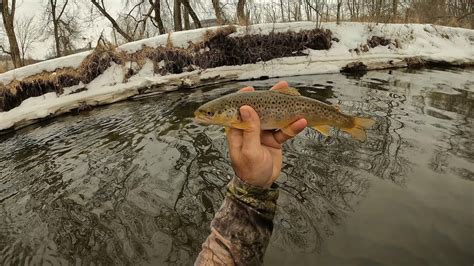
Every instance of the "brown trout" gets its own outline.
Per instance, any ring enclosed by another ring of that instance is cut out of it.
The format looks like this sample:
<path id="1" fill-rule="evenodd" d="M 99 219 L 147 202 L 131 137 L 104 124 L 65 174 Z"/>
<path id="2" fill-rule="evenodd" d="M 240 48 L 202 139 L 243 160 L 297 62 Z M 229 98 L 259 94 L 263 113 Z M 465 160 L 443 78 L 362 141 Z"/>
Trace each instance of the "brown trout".
<path id="1" fill-rule="evenodd" d="M 286 127 L 299 119 L 304 118 L 308 121 L 308 126 L 313 128 L 322 134 L 328 137 L 331 127 L 339 128 L 348 133 L 356 139 L 363 141 L 367 138 L 364 130 L 369 128 L 374 124 L 374 120 L 369 118 L 355 117 L 341 113 L 337 107 L 303 96 L 294 88 L 286 87 L 284 88 L 276 89 L 265 91 L 242 92 L 226 95 L 211 101 L 199 107 L 195 112 L 195 119 L 198 123 L 220 125 L 233 128 L 244 129 L 249 125 L 242 121 L 240 117 L 239 108 L 244 105 L 252 107 L 259 115 L 261 122 L 261 130 L 281 129 L 284 133 Z"/>

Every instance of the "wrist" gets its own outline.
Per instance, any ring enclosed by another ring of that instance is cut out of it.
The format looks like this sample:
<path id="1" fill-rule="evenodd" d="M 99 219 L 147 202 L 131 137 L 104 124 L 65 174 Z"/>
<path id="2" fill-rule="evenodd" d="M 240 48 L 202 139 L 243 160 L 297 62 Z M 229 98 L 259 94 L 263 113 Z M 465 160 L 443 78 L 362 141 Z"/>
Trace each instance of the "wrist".
<path id="1" fill-rule="evenodd" d="M 263 172 L 259 172 L 258 170 L 245 168 L 243 169 L 234 167 L 234 171 L 236 176 L 237 177 L 242 181 L 250 185 L 263 188 L 266 189 L 270 188 L 276 179 Z"/>
<path id="2" fill-rule="evenodd" d="M 273 183 L 269 188 L 264 188 L 260 186 L 256 186 L 249 183 L 241 179 L 236 175 L 229 183 L 227 187 L 227 195 L 232 198 L 244 204 L 248 205 L 254 209 L 258 212 L 266 216 L 273 217 L 276 210 L 276 202 L 279 196 L 278 185 Z"/>
<path id="3" fill-rule="evenodd" d="M 273 182 L 271 178 L 265 179 L 260 178 L 256 177 L 256 178 L 241 176 L 237 174 L 236 173 L 236 177 L 243 182 L 244 182 L 249 185 L 256 187 L 258 187 L 264 189 L 270 189 L 273 184 Z"/>

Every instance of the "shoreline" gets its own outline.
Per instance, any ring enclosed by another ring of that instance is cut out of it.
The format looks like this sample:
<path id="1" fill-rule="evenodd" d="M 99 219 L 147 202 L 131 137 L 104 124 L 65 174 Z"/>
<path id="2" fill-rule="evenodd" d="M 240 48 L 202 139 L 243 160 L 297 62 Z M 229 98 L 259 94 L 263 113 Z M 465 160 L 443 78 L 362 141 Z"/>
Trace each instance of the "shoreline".
<path id="1" fill-rule="evenodd" d="M 0 74 L 3 88 L 0 111 L 8 107 L 8 111 L 0 112 L 0 134 L 25 127 L 39 121 L 76 110 L 80 111 L 95 106 L 113 103 L 131 98 L 142 97 L 183 88 L 192 88 L 235 81 L 252 80 L 278 77 L 336 73 L 349 73 L 394 68 L 418 68 L 436 66 L 474 66 L 474 30 L 419 24 L 389 24 L 343 23 L 339 25 L 332 23 L 324 23 L 321 29 L 315 29 L 313 22 L 295 22 L 293 23 L 263 24 L 246 27 L 226 26 L 173 33 L 122 45 L 116 48 L 100 47 L 93 51 L 42 62 Z M 235 62 L 252 62 L 247 64 L 225 65 L 234 55 L 228 52 L 229 47 L 239 48 L 234 53 L 243 57 L 234 58 Z M 34 84 L 23 91 L 33 93 L 33 98 L 22 92 L 26 84 Z M 279 49 L 263 48 L 269 43 L 274 44 Z M 91 69 L 87 62 L 97 63 L 97 69 Z M 293 40 L 305 41 L 304 45 Z M 35 86 L 39 87 L 39 91 L 34 91 Z M 247 47 L 248 43 L 257 45 Z M 251 54 L 246 58 L 244 52 Z M 211 61 L 210 68 L 205 67 Z"/>

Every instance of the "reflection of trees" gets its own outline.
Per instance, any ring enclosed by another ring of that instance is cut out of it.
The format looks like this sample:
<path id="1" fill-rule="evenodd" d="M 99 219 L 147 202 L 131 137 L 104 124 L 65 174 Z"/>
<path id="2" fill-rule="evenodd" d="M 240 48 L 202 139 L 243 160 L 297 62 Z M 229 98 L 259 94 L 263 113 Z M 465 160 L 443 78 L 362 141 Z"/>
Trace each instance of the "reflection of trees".
<path id="1" fill-rule="evenodd" d="M 304 138 L 297 138 L 285 147 L 285 165 L 283 169 L 284 174 L 279 182 L 282 192 L 282 198 L 279 202 L 279 215 L 277 216 L 273 239 L 273 244 L 279 246 L 283 249 L 298 250 L 309 252 L 319 249 L 321 242 L 329 235 L 333 234 L 334 226 L 338 225 L 342 219 L 352 211 L 352 207 L 367 191 L 369 186 L 367 172 L 382 179 L 391 181 L 399 185 L 404 185 L 406 181 L 406 172 L 411 164 L 402 155 L 402 150 L 409 145 L 401 136 L 400 131 L 405 126 L 399 117 L 407 115 L 399 107 L 405 103 L 405 96 L 390 92 L 383 87 L 384 83 L 380 81 L 374 81 L 368 82 L 359 78 L 351 80 L 350 85 L 366 86 L 372 89 L 365 95 L 360 95 L 365 101 L 354 100 L 342 103 L 352 114 L 377 114 L 375 127 L 368 132 L 368 138 L 366 142 L 360 143 L 346 136 L 342 137 L 332 137 L 325 139 L 313 131 L 307 130 Z"/>
<path id="2" fill-rule="evenodd" d="M 458 156 L 470 161 L 474 158 L 474 134 L 472 129 L 474 128 L 473 115 L 474 98 L 472 92 L 456 89 L 459 94 L 448 94 L 437 91 L 429 92 L 428 97 L 428 106 L 436 108 L 443 117 L 436 115 L 431 116 L 443 119 L 447 117 L 452 120 L 442 112 L 455 112 L 458 116 L 450 123 L 454 126 L 442 139 L 437 147 L 429 164 L 430 168 L 436 172 L 445 173 L 448 169 L 454 172 L 460 177 L 465 179 L 474 180 L 474 172 L 464 168 L 449 167 L 449 161 L 451 156 Z"/>
<path id="3" fill-rule="evenodd" d="M 22 228 L 17 235 L 0 228 L 1 239 L 10 239 L 3 247 L 2 263 L 12 262 L 12 258 L 24 260 L 59 262 L 65 260 L 70 263 L 133 264 L 139 262 L 156 263 L 188 264 L 197 254 L 203 241 L 209 232 L 209 223 L 223 198 L 223 188 L 227 182 L 230 168 L 225 158 L 226 151 L 222 131 L 211 133 L 221 138 L 217 142 L 187 120 L 199 103 L 186 104 L 178 97 L 169 97 L 158 105 L 151 99 L 145 107 L 140 103 L 124 110 L 119 105 L 112 112 L 106 109 L 91 121 L 81 124 L 72 123 L 63 125 L 53 136 L 42 136 L 40 129 L 32 139 L 37 147 L 28 144 L 24 149 L 12 147 L 8 157 L 0 156 L 11 164 L 7 170 L 2 169 L 1 182 L 5 178 L 24 193 L 5 199 L 4 203 L 15 208 L 5 210 L 5 215 L 14 216 L 24 207 L 26 213 L 21 214 L 26 220 L 9 219 L 8 223 Z M 163 150 L 153 150 L 153 154 L 161 154 L 160 160 L 170 160 L 169 169 L 163 172 L 149 172 L 145 167 L 151 161 L 139 156 L 154 143 L 162 143 Z M 33 232 L 30 238 L 25 238 L 32 226 L 28 221 L 35 221 L 44 233 Z M 27 170 L 29 175 L 17 183 L 19 172 Z M 180 192 L 172 183 L 183 179 Z M 167 150 L 175 150 L 179 157 L 171 158 Z M 24 196 L 25 205 L 19 204 Z"/>
<path id="4" fill-rule="evenodd" d="M 35 218 L 48 232 L 46 246 L 51 254 L 71 262 L 100 262 L 104 264 L 132 264 L 136 262 L 186 264 L 193 260 L 209 231 L 209 223 L 224 197 L 223 192 L 232 172 L 227 157 L 227 148 L 222 130 L 216 127 L 199 127 L 191 123 L 188 118 L 200 103 L 187 100 L 181 93 L 157 101 L 152 99 L 147 101 L 111 111 L 105 108 L 90 121 L 80 124 L 73 122 L 61 129 L 29 154 L 16 153 L 13 157 L 19 168 L 32 167 L 31 181 L 21 184 L 26 192 L 37 191 L 27 202 L 27 213 Z M 313 131 L 308 131 L 305 137 L 298 138 L 287 146 L 285 166 L 280 184 L 282 192 L 274 239 L 279 244 L 305 250 L 314 250 L 351 209 L 355 201 L 363 195 L 368 188 L 367 177 L 361 174 L 365 169 L 383 178 L 388 175 L 378 169 L 394 173 L 395 164 L 391 165 L 393 153 L 389 151 L 397 142 L 391 137 L 374 135 L 392 134 L 390 120 L 379 118 L 376 131 L 383 134 L 370 134 L 370 141 L 363 145 L 347 137 L 323 139 Z M 159 142 L 162 150 L 153 150 L 153 154 L 162 154 L 164 160 L 170 160 L 170 168 L 163 172 L 149 172 L 144 166 L 149 162 L 136 157 L 150 149 L 148 145 Z M 39 248 L 31 243 L 18 240 L 16 244 L 8 246 L 8 254 L 19 254 L 28 250 L 34 253 Z M 309 96 L 321 99 L 334 98 L 331 87 L 323 90 L 303 91 Z M 353 112 L 368 113 L 372 107 L 354 102 Z M 168 150 L 176 150 L 178 157 L 167 157 Z M 37 163 L 37 153 L 44 157 Z M 9 202 L 15 202 L 16 197 L 12 197 Z M 46 183 L 36 181 L 50 180 Z"/>
<path id="5" fill-rule="evenodd" d="M 429 105 L 440 110 L 448 111 L 457 113 L 461 115 L 465 115 L 466 117 L 473 118 L 474 116 L 473 108 L 474 104 L 474 93 L 465 90 L 459 89 L 454 89 L 459 93 L 455 94 L 449 94 L 437 91 L 431 91 L 428 96 L 430 100 Z"/>
<path id="6" fill-rule="evenodd" d="M 227 158 L 227 148 L 222 130 L 217 127 L 201 127 L 189 122 L 193 112 L 202 102 L 187 99 L 187 93 L 176 93 L 162 97 L 103 108 L 92 116 L 82 115 L 54 124 L 54 131 L 46 127 L 1 143 L 7 152 L 0 155 L 0 162 L 7 162 L 6 168 L 0 170 L 0 181 L 20 192 L 0 202 L 0 238 L 9 240 L 7 245 L 0 241 L 6 258 L 47 254 L 50 260 L 63 259 L 70 263 L 81 261 L 86 264 L 93 261 L 105 264 L 190 264 L 200 250 L 201 244 L 209 232 L 209 223 L 223 199 L 225 187 L 232 171 Z M 310 129 L 286 145 L 283 173 L 279 181 L 281 195 L 272 243 L 291 250 L 314 251 L 344 218 L 369 189 L 369 174 L 402 186 L 406 181 L 406 173 L 410 166 L 402 153 L 409 145 L 399 132 L 404 128 L 406 93 L 386 88 L 392 86 L 410 91 L 410 83 L 363 78 L 351 79 L 332 76 L 336 81 L 333 86 L 351 90 L 370 87 L 362 94 L 341 102 L 343 110 L 355 114 L 375 114 L 377 122 L 374 128 L 368 132 L 368 141 L 361 143 L 336 131 L 334 137 L 324 138 Z M 461 119 L 447 142 L 453 147 L 440 154 L 456 153 L 472 159 L 472 120 Z M 472 114 L 472 102 L 457 98 L 449 102 L 449 96 L 420 95 L 415 102 L 417 109 L 423 110 L 425 100 L 430 97 L 434 107 L 442 111 L 444 106 L 465 115 Z M 330 86 L 323 89 L 302 88 L 302 94 L 324 100 L 337 98 Z M 6 223 L 18 228 L 14 233 L 2 228 L 6 216 Z M 11 194 L 0 191 L 0 200 Z M 156 168 L 147 166 L 157 162 Z M 41 228 L 30 233 L 34 227 Z"/>

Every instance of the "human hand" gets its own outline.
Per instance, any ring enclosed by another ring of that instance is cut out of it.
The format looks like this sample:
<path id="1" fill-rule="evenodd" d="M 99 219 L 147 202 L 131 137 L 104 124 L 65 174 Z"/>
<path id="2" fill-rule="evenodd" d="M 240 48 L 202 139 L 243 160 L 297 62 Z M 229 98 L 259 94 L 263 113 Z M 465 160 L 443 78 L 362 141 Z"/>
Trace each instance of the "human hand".
<path id="1" fill-rule="evenodd" d="M 232 128 L 226 131 L 227 138 L 229 149 L 231 162 L 236 175 L 244 181 L 252 185 L 267 188 L 269 188 L 278 177 L 281 171 L 282 163 L 282 150 L 281 146 L 284 142 L 300 133 L 307 125 L 306 119 L 300 119 L 289 125 L 285 131 L 291 133 L 287 134 L 280 130 L 276 131 L 270 130 L 261 130 L 259 117 L 255 110 L 249 106 L 243 105 L 240 109 L 240 114 L 243 121 L 250 124 L 249 128 L 244 130 Z M 284 81 L 280 81 L 270 89 L 275 89 L 288 87 L 288 83 Z M 253 87 L 245 87 L 238 92 L 250 91 L 254 91 Z"/>

